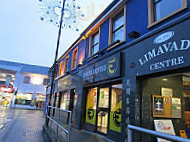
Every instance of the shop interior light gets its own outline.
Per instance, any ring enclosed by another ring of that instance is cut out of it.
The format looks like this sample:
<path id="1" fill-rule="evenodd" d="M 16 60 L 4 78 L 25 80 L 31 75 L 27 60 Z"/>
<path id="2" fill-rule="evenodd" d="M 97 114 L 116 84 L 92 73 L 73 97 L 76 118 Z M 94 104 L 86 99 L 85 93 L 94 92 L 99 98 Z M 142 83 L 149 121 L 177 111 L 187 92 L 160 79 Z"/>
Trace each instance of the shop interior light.
<path id="1" fill-rule="evenodd" d="M 7 74 L 2 74 L 3 77 L 7 76 L 5 75 Z"/>
<path id="2" fill-rule="evenodd" d="M 163 78 L 163 81 L 167 81 L 167 79 L 165 78 Z"/>

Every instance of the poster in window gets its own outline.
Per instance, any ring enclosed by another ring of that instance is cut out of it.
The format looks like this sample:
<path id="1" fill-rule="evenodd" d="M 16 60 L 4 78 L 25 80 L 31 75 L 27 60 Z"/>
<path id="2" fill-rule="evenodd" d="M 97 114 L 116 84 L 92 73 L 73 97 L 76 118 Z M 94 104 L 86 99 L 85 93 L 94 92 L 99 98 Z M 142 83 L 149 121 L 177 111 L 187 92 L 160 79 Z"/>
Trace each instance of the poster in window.
<path id="1" fill-rule="evenodd" d="M 161 91 L 162 96 L 168 97 L 172 97 L 173 95 L 173 89 L 169 88 L 165 88 L 163 87 L 162 86 Z"/>
<path id="2" fill-rule="evenodd" d="M 172 118 L 181 118 L 181 98 L 172 98 L 172 103 L 171 106 L 172 104 L 171 109 Z"/>
<path id="3" fill-rule="evenodd" d="M 171 97 L 164 97 L 164 111 L 165 109 L 164 113 L 164 117 L 167 118 L 171 118 Z"/>
<path id="4" fill-rule="evenodd" d="M 88 93 L 87 97 L 86 112 L 86 122 L 94 125 L 96 121 L 96 109 L 97 95 L 97 88 L 91 88 Z"/>
<path id="5" fill-rule="evenodd" d="M 161 132 L 172 135 L 175 135 L 175 133 L 172 121 L 170 120 L 154 120 L 155 129 L 156 131 Z M 160 142 L 169 142 L 169 141 L 164 139 L 158 138 L 157 137 L 157 141 Z"/>
<path id="6" fill-rule="evenodd" d="M 163 97 L 158 95 L 153 95 L 153 117 L 164 117 L 164 110 Z"/>

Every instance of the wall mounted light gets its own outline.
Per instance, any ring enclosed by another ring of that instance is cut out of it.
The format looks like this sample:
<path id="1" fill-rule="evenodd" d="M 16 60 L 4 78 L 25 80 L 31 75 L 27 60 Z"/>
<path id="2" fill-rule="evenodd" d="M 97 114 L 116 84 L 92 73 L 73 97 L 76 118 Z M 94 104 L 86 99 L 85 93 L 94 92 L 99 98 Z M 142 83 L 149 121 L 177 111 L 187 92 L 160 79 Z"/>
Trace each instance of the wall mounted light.
<path id="1" fill-rule="evenodd" d="M 165 78 L 161 79 L 164 81 L 167 81 L 167 79 Z"/>
<path id="2" fill-rule="evenodd" d="M 131 38 L 135 39 L 139 37 L 140 35 L 138 32 L 134 31 L 130 32 L 128 35 L 128 37 Z"/>

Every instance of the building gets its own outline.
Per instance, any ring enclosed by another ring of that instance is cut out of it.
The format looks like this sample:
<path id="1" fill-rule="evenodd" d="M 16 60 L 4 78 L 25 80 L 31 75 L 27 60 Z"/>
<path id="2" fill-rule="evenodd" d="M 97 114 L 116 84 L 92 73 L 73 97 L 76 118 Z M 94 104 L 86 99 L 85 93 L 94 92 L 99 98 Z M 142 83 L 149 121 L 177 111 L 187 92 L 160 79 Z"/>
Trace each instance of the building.
<path id="1" fill-rule="evenodd" d="M 19 108 L 43 108 L 45 99 L 45 89 L 48 83 L 48 67 L 45 67 L 33 65 L 19 63 L 0 60 L 0 100 L 1 106 L 7 106 Z"/>
<path id="2" fill-rule="evenodd" d="M 126 141 L 127 137 L 127 125 L 130 124 L 140 126 L 144 128 L 155 130 L 158 120 L 161 126 L 168 120 L 170 124 L 168 128 L 174 127 L 175 135 L 180 135 L 180 130 L 187 130 L 190 126 L 190 68 L 190 62 L 189 58 L 190 50 L 190 17 L 189 0 L 158 0 L 114 0 L 81 34 L 81 35 L 57 61 L 58 65 L 57 75 L 55 82 L 54 105 L 64 109 L 68 109 L 73 111 L 73 127 L 103 134 L 107 137 L 116 141 Z M 155 141 L 155 139 L 146 135 L 136 135 L 136 141 Z"/>

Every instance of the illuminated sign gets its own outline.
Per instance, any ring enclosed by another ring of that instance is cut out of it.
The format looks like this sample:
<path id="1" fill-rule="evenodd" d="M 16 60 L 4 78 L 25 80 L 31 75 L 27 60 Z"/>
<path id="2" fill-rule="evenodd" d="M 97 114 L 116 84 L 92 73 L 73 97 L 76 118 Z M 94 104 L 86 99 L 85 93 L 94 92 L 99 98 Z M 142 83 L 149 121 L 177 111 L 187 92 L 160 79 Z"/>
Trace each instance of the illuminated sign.
<path id="1" fill-rule="evenodd" d="M 93 82 L 104 80 L 112 78 L 119 77 L 121 75 L 120 70 L 120 53 L 117 53 L 112 56 L 107 58 L 105 58 L 105 59 L 95 63 L 96 64 L 93 64 L 87 67 L 82 70 L 82 74 L 81 74 L 84 81 Z"/>
<path id="2" fill-rule="evenodd" d="M 110 60 L 108 61 L 108 65 L 107 68 L 108 66 L 107 72 L 110 76 L 114 75 L 116 73 L 118 66 L 119 62 L 118 64 L 118 61 L 116 57 L 114 57 L 110 58 Z"/>
<path id="3" fill-rule="evenodd" d="M 9 93 L 13 93 L 14 92 L 14 88 L 11 86 L 4 85 L 0 85 L 0 92 Z"/>

